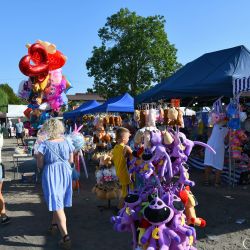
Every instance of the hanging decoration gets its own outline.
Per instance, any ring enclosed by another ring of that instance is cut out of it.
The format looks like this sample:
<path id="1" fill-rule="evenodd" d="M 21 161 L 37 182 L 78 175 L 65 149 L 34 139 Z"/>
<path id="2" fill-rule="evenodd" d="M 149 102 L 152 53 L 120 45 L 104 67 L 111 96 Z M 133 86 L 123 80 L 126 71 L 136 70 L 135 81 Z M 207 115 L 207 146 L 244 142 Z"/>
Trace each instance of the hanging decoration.
<path id="1" fill-rule="evenodd" d="M 45 41 L 38 40 L 33 44 L 29 44 L 25 46 L 28 48 L 27 55 L 23 56 L 19 62 L 19 70 L 25 75 L 29 77 L 27 80 L 23 80 L 19 85 L 18 96 L 23 99 L 29 102 L 29 106 L 25 113 L 26 117 L 31 120 L 31 127 L 36 130 L 41 126 L 44 121 L 50 117 L 49 113 L 53 116 L 59 112 L 62 106 L 66 105 L 67 101 L 63 98 L 63 94 L 67 92 L 71 85 L 70 83 L 62 73 L 62 68 L 65 64 L 67 59 L 56 47 L 56 45 Z M 30 109 L 32 109 L 34 113 L 33 117 L 31 117 Z"/>

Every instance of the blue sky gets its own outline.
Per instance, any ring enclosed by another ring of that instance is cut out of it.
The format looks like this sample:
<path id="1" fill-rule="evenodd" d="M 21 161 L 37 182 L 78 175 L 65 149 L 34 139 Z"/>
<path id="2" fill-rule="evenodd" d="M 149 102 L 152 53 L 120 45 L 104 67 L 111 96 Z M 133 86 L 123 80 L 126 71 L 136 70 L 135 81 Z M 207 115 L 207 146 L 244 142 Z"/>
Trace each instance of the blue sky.
<path id="1" fill-rule="evenodd" d="M 250 38 L 249 33 L 250 17 L 249 13 L 250 5 L 250 0 L 209 0 L 205 1 L 199 0 L 95 0 L 88 1 L 84 0 L 11 0 L 5 1 L 1 0 L 0 5 L 0 36 L 1 40 L 0 53 L 0 83 L 7 82 L 17 91 L 20 81 L 26 78 L 19 70 L 18 65 L 20 58 L 27 53 L 25 43 L 32 43 L 39 39 L 49 41 L 56 44 L 58 49 L 69 58 L 62 71 L 71 81 L 74 87 L 69 93 L 82 92 L 92 86 L 93 80 L 87 76 L 87 70 L 85 64 L 86 60 L 91 56 L 91 52 L 94 45 L 99 45 L 100 41 L 97 34 L 98 29 L 104 26 L 107 17 L 115 13 L 121 8 L 126 7 L 140 15 L 144 16 L 160 14 L 166 18 L 166 30 L 169 40 L 178 50 L 177 56 L 180 63 L 184 64 L 207 52 L 240 45 L 250 48 Z"/>

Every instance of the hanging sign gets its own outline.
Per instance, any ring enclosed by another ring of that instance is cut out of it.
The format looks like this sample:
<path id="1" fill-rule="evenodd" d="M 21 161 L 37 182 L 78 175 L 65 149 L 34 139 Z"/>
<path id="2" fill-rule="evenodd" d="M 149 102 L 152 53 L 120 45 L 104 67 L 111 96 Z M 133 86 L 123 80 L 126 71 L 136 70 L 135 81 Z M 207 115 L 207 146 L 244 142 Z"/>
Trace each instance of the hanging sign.
<path id="1" fill-rule="evenodd" d="M 180 99 L 171 99 L 171 103 L 172 107 L 179 108 L 180 106 Z"/>

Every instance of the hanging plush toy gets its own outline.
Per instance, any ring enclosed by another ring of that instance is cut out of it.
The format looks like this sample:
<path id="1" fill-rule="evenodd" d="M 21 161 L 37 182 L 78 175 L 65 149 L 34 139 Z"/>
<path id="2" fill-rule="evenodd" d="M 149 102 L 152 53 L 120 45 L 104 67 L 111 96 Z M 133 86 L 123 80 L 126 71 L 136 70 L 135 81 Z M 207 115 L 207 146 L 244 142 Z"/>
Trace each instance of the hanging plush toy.
<path id="1" fill-rule="evenodd" d="M 151 151 L 154 155 L 152 159 L 153 162 L 160 162 L 162 159 L 163 161 L 160 171 L 159 169 L 159 174 L 162 179 L 165 175 L 169 179 L 171 179 L 173 176 L 172 170 L 172 166 L 170 158 L 165 148 L 162 143 L 162 136 L 160 131 L 152 131 L 151 134 L 151 147 L 152 145 Z"/>
<path id="2" fill-rule="evenodd" d="M 185 212 L 187 219 L 187 224 L 201 227 L 205 227 L 206 226 L 206 222 L 204 219 L 196 217 L 195 206 L 198 205 L 198 204 L 196 200 L 189 187 L 190 186 L 186 186 L 184 190 L 180 191 L 180 197 L 183 202 L 185 206 Z"/>
<path id="3" fill-rule="evenodd" d="M 133 240 L 133 249 L 134 249 L 138 246 L 137 238 L 135 222 L 139 219 L 138 214 L 139 216 L 140 206 L 142 201 L 140 197 L 137 193 L 129 193 L 125 198 L 124 203 L 125 201 L 125 206 L 119 211 L 119 215 L 117 216 L 113 216 L 111 220 L 114 224 L 114 230 L 122 232 L 126 231 L 130 231 L 132 232 Z"/>
<path id="4" fill-rule="evenodd" d="M 168 109 L 168 113 L 167 116 L 168 114 L 169 124 L 167 125 L 171 126 L 175 126 L 176 124 L 177 119 L 178 115 L 178 110 L 177 112 L 176 108 L 172 107 L 173 108 Z"/>
<path id="5" fill-rule="evenodd" d="M 180 243 L 176 242 L 177 241 L 172 241 L 169 249 L 172 250 L 192 250 L 196 250 L 196 248 L 192 246 L 194 244 L 192 243 L 196 241 L 196 233 L 194 228 L 186 224 L 186 217 L 184 213 L 185 208 L 183 203 L 179 197 L 173 193 L 168 193 L 165 197 L 164 201 L 165 201 L 168 206 L 172 208 L 174 212 L 174 216 L 171 222 L 170 227 L 171 229 L 177 233 L 181 240 Z"/>
<path id="6" fill-rule="evenodd" d="M 157 197 L 150 202 L 149 206 L 145 208 L 144 212 L 144 216 L 147 221 L 152 225 L 147 229 L 141 239 L 141 243 L 143 244 L 149 243 L 147 250 L 157 250 L 159 245 L 159 249 L 169 249 L 170 245 L 173 240 L 179 243 L 182 242 L 180 238 L 171 228 L 167 227 L 167 223 L 171 221 L 174 215 L 173 209 L 167 206 L 161 199 Z"/>

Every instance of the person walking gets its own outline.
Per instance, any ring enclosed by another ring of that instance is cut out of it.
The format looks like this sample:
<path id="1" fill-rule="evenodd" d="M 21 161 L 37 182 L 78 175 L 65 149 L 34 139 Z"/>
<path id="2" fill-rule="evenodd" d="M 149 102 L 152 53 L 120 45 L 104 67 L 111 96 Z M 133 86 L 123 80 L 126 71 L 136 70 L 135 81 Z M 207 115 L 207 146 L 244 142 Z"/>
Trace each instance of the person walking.
<path id="1" fill-rule="evenodd" d="M 2 163 L 1 153 L 3 145 L 3 134 L 1 130 L 0 135 L 0 224 L 3 225 L 7 224 L 11 221 L 9 217 L 6 214 L 5 202 L 3 197 L 2 190 L 4 175 L 4 167 Z"/>
<path id="2" fill-rule="evenodd" d="M 16 123 L 15 127 L 16 131 L 16 135 L 18 147 L 19 145 L 19 140 L 20 138 L 23 146 L 25 145 L 23 140 L 24 134 L 24 127 L 23 123 L 22 123 L 20 118 L 18 118 L 18 123 Z"/>
<path id="3" fill-rule="evenodd" d="M 73 162 L 73 156 L 74 146 L 69 141 L 64 138 L 64 134 L 65 130 L 62 122 L 55 118 L 51 118 L 45 122 L 42 128 L 47 134 L 48 140 L 42 142 L 38 148 L 37 163 L 39 168 L 43 168 L 42 181 L 42 186 L 45 200 L 49 210 L 53 212 L 51 225 L 49 231 L 52 235 L 56 233 L 57 229 L 60 231 L 62 238 L 58 245 L 65 249 L 70 249 L 71 245 L 71 241 L 68 233 L 64 208 L 72 206 L 72 170 L 71 165 Z"/>
<path id="4" fill-rule="evenodd" d="M 8 138 L 11 138 L 12 136 L 12 126 L 13 128 L 12 122 L 9 118 L 7 124 Z"/>

